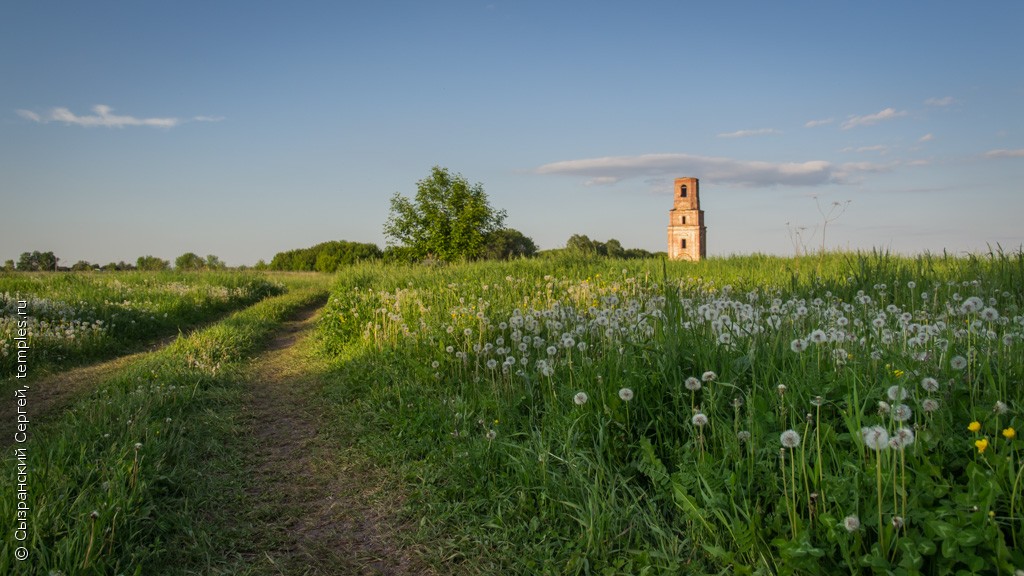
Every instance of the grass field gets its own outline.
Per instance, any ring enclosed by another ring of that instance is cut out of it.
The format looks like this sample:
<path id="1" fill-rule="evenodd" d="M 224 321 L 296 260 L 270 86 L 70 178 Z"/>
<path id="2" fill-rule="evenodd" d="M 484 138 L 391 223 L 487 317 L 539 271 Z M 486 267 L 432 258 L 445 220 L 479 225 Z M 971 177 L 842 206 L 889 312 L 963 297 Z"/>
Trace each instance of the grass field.
<path id="1" fill-rule="evenodd" d="M 694 263 L 566 258 L 430 267 L 359 265 L 333 277 L 309 276 L 285 282 L 285 294 L 264 300 L 133 365 L 33 432 L 27 459 L 31 475 L 31 565 L 12 560 L 16 543 L 6 533 L 0 573 L 129 574 L 272 573 L 250 549 L 281 521 L 239 529 L 253 481 L 242 464 L 251 445 L 236 423 L 247 367 L 285 316 L 326 296 L 325 282 L 333 282 L 304 363 L 293 367 L 329 420 L 324 429 L 346 438 L 335 474 L 348 474 L 344 460 L 357 457 L 387 472 L 393 511 L 407 527 L 402 538 L 441 574 L 1013 574 L 1024 568 L 1024 456 L 1018 431 L 1024 430 L 1024 254 L 900 257 L 875 252 L 792 259 L 761 256 L 723 258 Z M 3 460 L 8 480 L 0 489 L 0 515 L 17 517 L 16 454 Z"/>
<path id="2" fill-rule="evenodd" d="M 367 450 L 403 470 L 413 492 L 409 512 L 435 544 L 436 558 L 477 574 L 845 573 L 1010 573 L 1024 567 L 1024 511 L 1020 439 L 1024 337 L 1024 260 L 1020 254 L 970 258 L 838 254 L 803 260 L 749 257 L 682 263 L 563 260 L 471 265 L 437 269 L 358 268 L 340 278 L 320 326 L 321 353 L 333 357 L 346 385 L 328 391 L 363 428 Z"/>
<path id="3" fill-rule="evenodd" d="M 65 274 L 37 273 L 0 273 L 0 378 L 13 374 L 16 367 L 19 301 L 25 313 L 26 344 L 31 348 L 34 372 L 60 368 L 102 358 L 213 319 L 220 314 L 246 306 L 268 296 L 281 293 L 282 286 L 261 276 L 229 272 L 191 273 L 104 272 Z"/>

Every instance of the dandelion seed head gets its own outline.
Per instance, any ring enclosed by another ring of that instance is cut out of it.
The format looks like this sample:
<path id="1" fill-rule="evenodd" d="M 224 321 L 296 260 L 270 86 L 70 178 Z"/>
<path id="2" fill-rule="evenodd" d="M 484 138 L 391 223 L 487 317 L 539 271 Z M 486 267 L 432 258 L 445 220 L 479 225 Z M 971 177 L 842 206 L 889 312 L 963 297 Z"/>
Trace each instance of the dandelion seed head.
<path id="1" fill-rule="evenodd" d="M 938 410 L 939 406 L 938 400 L 933 399 L 929 398 L 922 401 L 922 410 L 927 413 L 932 413 Z"/>
<path id="2" fill-rule="evenodd" d="M 993 412 L 998 415 L 1002 415 L 1006 413 L 1008 409 L 1007 405 L 1003 401 L 999 400 L 1000 401 L 996 401 L 993 407 Z"/>
<path id="3" fill-rule="evenodd" d="M 632 389 L 624 387 L 619 390 L 618 394 L 621 400 L 627 402 L 631 401 L 634 397 L 634 393 Z"/>
<path id="4" fill-rule="evenodd" d="M 860 529 L 861 525 L 859 518 L 855 515 L 851 515 L 844 518 L 843 523 L 844 528 L 849 532 L 855 532 Z"/>
<path id="5" fill-rule="evenodd" d="M 962 356 L 957 355 L 952 357 L 950 361 L 950 365 L 952 369 L 957 370 L 962 370 L 966 368 L 967 364 L 967 360 Z"/>
<path id="6" fill-rule="evenodd" d="M 751 438 L 751 434 L 749 431 L 743 430 L 738 432 L 737 433 L 737 438 L 739 442 L 744 443 L 748 442 Z"/>
<path id="7" fill-rule="evenodd" d="M 871 427 L 866 427 L 861 430 L 862 439 L 868 448 L 876 451 L 880 451 L 888 447 L 889 436 L 885 428 L 876 425 Z"/>
<path id="8" fill-rule="evenodd" d="M 580 391 L 580 392 L 576 393 L 573 399 L 575 404 L 581 406 L 587 403 L 588 399 L 588 395 L 584 392 Z"/>
<path id="9" fill-rule="evenodd" d="M 912 410 L 908 405 L 904 404 L 898 404 L 892 411 L 892 417 L 895 421 L 900 422 L 904 422 L 910 419 L 912 415 Z"/>
<path id="10" fill-rule="evenodd" d="M 701 389 L 702 385 L 699 379 L 691 376 L 686 379 L 684 385 L 688 390 L 692 391 L 696 391 Z"/>
<path id="11" fill-rule="evenodd" d="M 907 390 L 903 386 L 897 385 L 893 385 L 888 388 L 886 394 L 888 398 L 892 401 L 901 401 L 907 397 Z"/>
<path id="12" fill-rule="evenodd" d="M 799 446 L 801 441 L 800 435 L 794 429 L 790 429 L 783 432 L 780 436 L 780 441 L 783 447 L 790 448 L 795 448 Z"/>
<path id="13" fill-rule="evenodd" d="M 702 380 L 705 382 L 711 382 L 717 380 L 717 374 L 713 371 L 705 371 L 702 376 Z"/>
<path id="14" fill-rule="evenodd" d="M 700 428 L 708 424 L 709 420 L 707 416 L 700 412 L 695 413 L 691 420 L 692 424 Z"/>
<path id="15" fill-rule="evenodd" d="M 935 378 L 927 377 L 922 380 L 921 385 L 924 390 L 928 392 L 933 393 L 937 391 L 939 387 L 939 383 Z"/>

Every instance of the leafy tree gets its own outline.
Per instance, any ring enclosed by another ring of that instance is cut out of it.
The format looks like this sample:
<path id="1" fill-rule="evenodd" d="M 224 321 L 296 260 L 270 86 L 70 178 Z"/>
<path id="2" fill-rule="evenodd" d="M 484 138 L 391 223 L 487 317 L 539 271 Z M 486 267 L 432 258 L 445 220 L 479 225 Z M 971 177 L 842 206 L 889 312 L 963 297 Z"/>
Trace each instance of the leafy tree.
<path id="1" fill-rule="evenodd" d="M 625 251 L 620 242 L 616 239 L 609 239 L 605 244 L 606 255 L 613 258 L 625 258 Z"/>
<path id="2" fill-rule="evenodd" d="M 176 257 L 174 267 L 178 270 L 200 270 L 204 268 L 206 263 L 203 258 L 192 252 L 188 252 Z"/>
<path id="3" fill-rule="evenodd" d="M 510 228 L 504 228 L 495 231 L 487 236 L 483 257 L 487 259 L 504 260 L 520 257 L 534 256 L 538 249 L 532 239 L 524 235 L 520 231 Z"/>
<path id="4" fill-rule="evenodd" d="M 71 268 L 72 271 L 89 271 L 94 269 L 94 266 L 88 262 L 83 260 L 80 260 L 74 264 Z"/>
<path id="5" fill-rule="evenodd" d="M 451 175 L 446 168 L 435 166 L 429 177 L 417 183 L 417 193 L 415 199 L 406 198 L 397 193 L 392 197 L 390 215 L 384 226 L 384 233 L 388 238 L 406 248 L 413 259 L 435 258 L 444 261 L 478 258 L 483 255 L 489 234 L 501 229 L 506 215 L 505 211 L 491 208 L 481 183 L 472 185 L 459 174 Z"/>
<path id="6" fill-rule="evenodd" d="M 10 259 L 9 259 L 7 260 L 6 260 L 3 266 L 3 270 L 6 271 L 12 271 L 16 270 L 14 260 Z"/>
<path id="7" fill-rule="evenodd" d="M 137 269 L 147 271 L 160 271 L 170 269 L 170 262 L 151 255 L 138 257 L 136 264 Z"/>
<path id="8" fill-rule="evenodd" d="M 269 265 L 263 265 L 273 270 L 311 271 L 334 272 L 342 266 L 353 264 L 359 261 L 380 258 L 382 254 L 381 250 L 375 244 L 343 241 L 332 241 L 319 244 L 310 248 L 292 250 L 276 254 Z"/>
<path id="9" fill-rule="evenodd" d="M 205 268 L 212 270 L 221 270 L 227 268 L 227 265 L 222 261 L 215 255 L 211 254 L 207 256 L 205 262 Z"/>
<path id="10" fill-rule="evenodd" d="M 59 260 L 52 251 L 44 252 L 34 251 L 30 253 L 26 252 L 22 253 L 17 264 L 17 270 L 22 271 L 55 271 Z"/>

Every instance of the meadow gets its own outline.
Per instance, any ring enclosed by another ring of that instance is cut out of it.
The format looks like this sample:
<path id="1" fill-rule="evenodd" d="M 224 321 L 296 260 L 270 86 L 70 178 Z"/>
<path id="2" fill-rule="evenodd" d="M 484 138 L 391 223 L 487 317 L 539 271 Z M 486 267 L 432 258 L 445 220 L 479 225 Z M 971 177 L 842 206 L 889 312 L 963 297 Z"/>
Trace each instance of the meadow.
<path id="1" fill-rule="evenodd" d="M 0 274 L 0 378 L 13 374 L 16 366 L 15 338 L 18 327 L 18 301 L 24 302 L 27 313 L 27 334 L 35 371 L 56 369 L 104 358 L 210 320 L 221 314 L 249 305 L 263 298 L 284 291 L 282 286 L 261 276 L 229 272 L 195 273 L 108 272 L 63 274 L 18 272 Z"/>
<path id="2" fill-rule="evenodd" d="M 801 574 L 852 573 L 927 574 L 1019 574 L 1024 567 L 1024 490 L 1021 439 L 1024 363 L 1024 256 L 1000 254 L 976 257 L 926 256 L 907 258 L 877 253 L 829 255 L 795 260 L 755 256 L 682 263 L 566 259 L 430 268 L 360 267 L 340 276 L 319 326 L 319 353 L 334 359 L 338 378 L 324 390 L 349 421 L 358 422 L 361 442 L 375 458 L 401 470 L 411 491 L 406 510 L 439 563 L 471 574 Z"/>
<path id="3" fill-rule="evenodd" d="M 300 369 L 330 422 L 320 433 L 337 435 L 395 481 L 391 506 L 405 520 L 407 543 L 443 574 L 1020 574 L 1024 567 L 1024 420 L 1024 254 L 894 256 L 886 253 L 834 253 L 802 258 L 743 256 L 697 262 L 630 261 L 572 256 L 452 265 L 355 265 L 335 275 L 251 276 L 184 275 L 198 293 L 219 292 L 218 286 L 278 286 L 267 297 L 140 360 L 33 429 L 27 457 L 31 481 L 30 565 L 12 560 L 17 543 L 5 533 L 0 574 L 278 574 L 263 561 L 261 529 L 289 519 L 258 511 L 267 526 L 248 521 L 253 477 L 246 463 L 253 446 L 240 415 L 251 363 L 286 318 L 325 301 Z M 0 279 L 35 283 L 34 298 L 121 314 L 125 300 L 77 297 L 68 285 L 100 282 L 95 275 L 14 276 Z M 16 455 L 7 454 L 0 494 L 0 516 L 17 517 Z M 174 296 L 136 318 L 174 317 Z"/>
<path id="4" fill-rule="evenodd" d="M 212 523 L 210 511 L 222 500 L 238 497 L 228 486 L 228 470 L 238 466 L 240 444 L 237 420 L 246 362 L 260 351 L 283 320 L 303 308 L 320 305 L 326 295 L 326 277 L 280 274 L 272 280 L 236 274 L 235 282 L 271 286 L 282 295 L 270 296 L 211 325 L 179 337 L 164 348 L 142 357 L 76 400 L 71 407 L 42 419 L 33 410 L 33 397 L 46 380 L 29 379 L 27 411 L 31 422 L 28 443 L 16 440 L 2 459 L 4 484 L 0 485 L 0 514 L 11 520 L 0 553 L 0 574 L 137 574 L 176 573 L 209 574 L 210 557 L 223 547 L 224 525 Z M 120 277 L 146 284 L 170 276 L 132 273 Z M 191 277 L 197 286 L 212 285 L 228 276 Z M 53 275 L 56 283 L 82 281 Z M 27 521 L 19 535 L 17 519 Z M 179 306 L 189 303 L 187 295 Z"/>

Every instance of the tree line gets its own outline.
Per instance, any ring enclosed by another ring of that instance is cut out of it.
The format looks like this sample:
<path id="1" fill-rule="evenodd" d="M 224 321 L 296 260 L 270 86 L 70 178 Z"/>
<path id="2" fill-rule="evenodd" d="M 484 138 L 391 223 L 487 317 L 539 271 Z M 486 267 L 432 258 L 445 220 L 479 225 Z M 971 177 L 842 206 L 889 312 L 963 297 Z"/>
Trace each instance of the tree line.
<path id="1" fill-rule="evenodd" d="M 255 268 L 274 270 L 332 272 L 361 261 L 380 260 L 387 262 L 451 262 L 473 260 L 504 260 L 536 256 L 539 251 L 534 241 L 518 230 L 505 226 L 506 211 L 492 207 L 481 183 L 470 184 L 461 174 L 453 174 L 446 168 L 435 166 L 428 177 L 417 182 L 415 195 L 411 198 L 395 193 L 390 202 L 390 212 L 383 229 L 389 243 L 383 250 L 374 244 L 340 240 L 324 242 L 308 248 L 295 249 L 277 253 L 268 264 L 261 259 Z M 16 265 L 11 259 L 4 266 L 5 270 L 34 271 L 70 270 L 169 270 L 171 262 L 151 255 L 139 257 L 134 264 L 119 262 L 102 266 L 81 260 L 69 268 L 60 267 L 58 258 L 51 252 L 24 252 Z M 573 234 L 563 249 L 550 250 L 543 253 L 567 252 L 580 255 L 624 259 L 647 258 L 661 254 L 635 248 L 625 249 L 616 238 L 605 241 L 592 240 L 587 235 Z M 226 268 L 225 264 L 215 255 L 201 256 L 189 251 L 175 259 L 174 268 L 180 270 L 205 270 Z"/>

